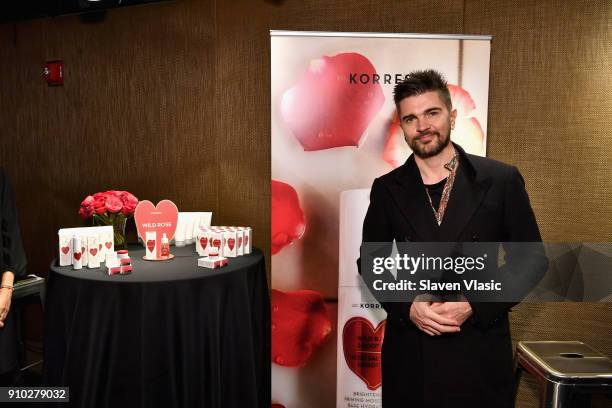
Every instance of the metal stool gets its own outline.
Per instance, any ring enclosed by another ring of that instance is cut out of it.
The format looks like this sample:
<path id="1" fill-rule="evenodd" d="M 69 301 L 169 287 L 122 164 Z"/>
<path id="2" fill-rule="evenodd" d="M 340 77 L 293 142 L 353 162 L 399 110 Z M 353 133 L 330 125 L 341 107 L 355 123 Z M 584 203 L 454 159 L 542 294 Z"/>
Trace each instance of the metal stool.
<path id="1" fill-rule="evenodd" d="M 562 408 L 590 406 L 591 394 L 608 393 L 612 392 L 612 361 L 584 343 L 577 341 L 524 341 L 518 343 L 515 358 L 516 392 L 523 370 L 533 374 L 540 383 L 540 408 Z"/>

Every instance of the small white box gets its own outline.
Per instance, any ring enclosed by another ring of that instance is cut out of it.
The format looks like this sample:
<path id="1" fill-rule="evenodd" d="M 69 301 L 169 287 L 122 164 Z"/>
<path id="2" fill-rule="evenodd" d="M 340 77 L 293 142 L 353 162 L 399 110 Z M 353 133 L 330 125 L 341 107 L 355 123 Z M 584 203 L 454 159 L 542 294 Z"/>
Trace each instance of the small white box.
<path id="1" fill-rule="evenodd" d="M 228 259 L 223 257 L 204 257 L 198 259 L 198 266 L 213 269 L 218 268 L 224 266 L 228 264 Z"/>

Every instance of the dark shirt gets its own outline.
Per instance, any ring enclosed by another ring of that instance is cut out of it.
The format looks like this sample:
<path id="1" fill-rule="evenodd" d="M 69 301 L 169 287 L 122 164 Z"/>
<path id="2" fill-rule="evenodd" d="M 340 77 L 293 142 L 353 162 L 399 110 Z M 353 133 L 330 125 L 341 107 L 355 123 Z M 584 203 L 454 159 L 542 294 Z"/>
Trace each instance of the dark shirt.
<path id="1" fill-rule="evenodd" d="M 446 178 L 435 184 L 429 185 L 425 185 L 425 189 L 426 188 L 431 198 L 432 203 L 436 211 L 438 211 L 439 206 L 441 199 L 443 191 L 447 178 Z"/>

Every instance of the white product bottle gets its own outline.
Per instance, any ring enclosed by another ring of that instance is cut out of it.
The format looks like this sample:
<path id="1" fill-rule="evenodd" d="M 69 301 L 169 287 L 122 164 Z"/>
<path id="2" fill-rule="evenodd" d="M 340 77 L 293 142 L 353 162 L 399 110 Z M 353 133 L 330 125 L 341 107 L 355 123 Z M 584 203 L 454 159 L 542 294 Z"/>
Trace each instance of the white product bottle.
<path id="1" fill-rule="evenodd" d="M 82 254 L 81 237 L 77 235 L 75 235 L 72 239 L 72 246 L 73 250 L 72 251 L 73 257 L 72 261 L 73 269 L 78 270 L 82 269 Z"/>

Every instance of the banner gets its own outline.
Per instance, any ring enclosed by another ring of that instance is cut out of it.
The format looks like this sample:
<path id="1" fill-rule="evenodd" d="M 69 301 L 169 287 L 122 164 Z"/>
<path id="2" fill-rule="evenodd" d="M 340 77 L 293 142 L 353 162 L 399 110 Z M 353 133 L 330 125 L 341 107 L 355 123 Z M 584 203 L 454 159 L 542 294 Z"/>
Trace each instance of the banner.
<path id="1" fill-rule="evenodd" d="M 272 401 L 287 408 L 325 406 L 370 408 L 381 407 L 380 347 L 384 338 L 385 313 L 378 303 L 361 292 L 357 266 L 362 224 L 369 202 L 369 189 L 374 179 L 403 164 L 411 152 L 404 140 L 393 100 L 393 87 L 414 70 L 435 69 L 447 78 L 457 119 L 451 138 L 469 153 L 485 156 L 486 152 L 490 36 L 307 32 L 271 31 L 272 234 L 272 359 Z M 337 388 L 334 393 L 332 376 L 335 371 Z M 333 317 L 337 306 L 337 325 Z"/>

